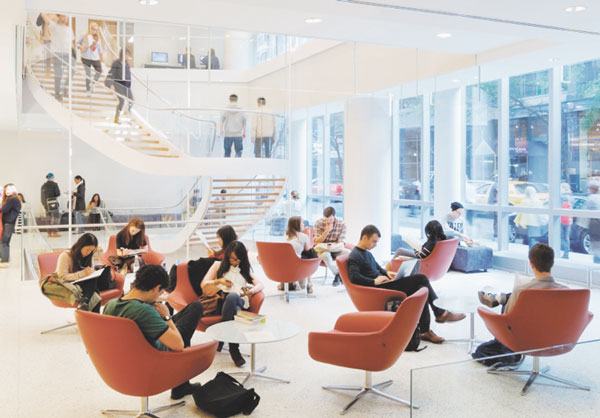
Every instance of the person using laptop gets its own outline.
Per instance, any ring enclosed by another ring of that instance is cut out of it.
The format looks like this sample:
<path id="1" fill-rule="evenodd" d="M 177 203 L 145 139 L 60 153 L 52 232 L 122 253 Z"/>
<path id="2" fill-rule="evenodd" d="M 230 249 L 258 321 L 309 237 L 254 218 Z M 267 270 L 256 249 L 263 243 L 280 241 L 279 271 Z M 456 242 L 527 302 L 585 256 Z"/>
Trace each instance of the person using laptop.
<path id="1" fill-rule="evenodd" d="M 427 277 L 422 274 L 414 274 L 396 279 L 396 273 L 384 269 L 378 265 L 370 251 L 376 247 L 381 235 L 377 227 L 373 225 L 367 225 L 362 229 L 360 240 L 348 257 L 348 269 L 350 281 L 356 285 L 385 288 L 404 292 L 409 296 L 417 292 L 420 288 L 425 287 L 429 290 L 428 302 L 424 307 L 419 322 L 421 339 L 439 344 L 445 340 L 430 329 L 430 317 L 429 306 L 433 311 L 437 322 L 442 323 L 459 321 L 465 318 L 465 314 L 453 313 L 434 305 L 437 296 Z"/>

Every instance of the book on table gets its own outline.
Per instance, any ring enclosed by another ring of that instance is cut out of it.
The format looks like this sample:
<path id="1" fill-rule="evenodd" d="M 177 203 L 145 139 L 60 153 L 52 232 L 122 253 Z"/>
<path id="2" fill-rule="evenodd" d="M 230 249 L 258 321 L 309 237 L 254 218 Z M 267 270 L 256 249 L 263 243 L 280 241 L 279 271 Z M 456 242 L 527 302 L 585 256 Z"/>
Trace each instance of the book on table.
<path id="1" fill-rule="evenodd" d="M 239 322 L 251 324 L 257 323 L 266 322 L 266 316 L 253 313 L 253 312 L 244 311 L 240 310 L 234 317 L 234 321 L 235 320 Z"/>

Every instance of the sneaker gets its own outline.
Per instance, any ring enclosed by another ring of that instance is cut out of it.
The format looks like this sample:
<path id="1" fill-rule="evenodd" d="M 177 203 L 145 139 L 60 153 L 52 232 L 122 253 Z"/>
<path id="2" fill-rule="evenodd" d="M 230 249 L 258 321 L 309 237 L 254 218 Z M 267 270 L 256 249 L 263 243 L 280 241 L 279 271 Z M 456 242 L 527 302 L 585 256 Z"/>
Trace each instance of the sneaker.
<path id="1" fill-rule="evenodd" d="M 182 398 L 187 395 L 194 394 L 197 390 L 201 388 L 201 383 L 192 383 L 194 384 L 188 382 L 176 387 L 171 390 L 171 399 L 178 400 Z"/>
<path id="2" fill-rule="evenodd" d="M 312 283 L 308 283 L 306 286 L 307 294 L 312 294 L 313 292 L 313 287 Z"/>
<path id="3" fill-rule="evenodd" d="M 306 285 L 306 278 L 296 283 L 300 288 L 301 289 L 305 289 Z"/>
<path id="4" fill-rule="evenodd" d="M 444 342 L 445 340 L 444 338 L 437 335 L 431 330 L 428 331 L 420 334 L 420 336 L 421 340 L 431 342 L 435 344 L 440 344 Z"/>
<path id="5" fill-rule="evenodd" d="M 436 318 L 436 322 L 439 323 L 452 322 L 456 322 L 461 320 L 465 318 L 467 316 L 463 313 L 453 313 L 449 311 L 446 310 L 442 315 Z"/>
<path id="6" fill-rule="evenodd" d="M 332 284 L 335 287 L 339 286 L 341 283 L 341 278 L 338 272 L 335 276 L 334 280 Z"/>
<path id="7" fill-rule="evenodd" d="M 478 294 L 479 300 L 482 304 L 491 308 L 493 308 L 499 305 L 499 303 L 495 294 L 482 291 L 478 291 Z"/>
<path id="8" fill-rule="evenodd" d="M 289 283 L 288 287 L 289 291 L 295 291 L 299 289 L 299 286 L 295 283 Z"/>

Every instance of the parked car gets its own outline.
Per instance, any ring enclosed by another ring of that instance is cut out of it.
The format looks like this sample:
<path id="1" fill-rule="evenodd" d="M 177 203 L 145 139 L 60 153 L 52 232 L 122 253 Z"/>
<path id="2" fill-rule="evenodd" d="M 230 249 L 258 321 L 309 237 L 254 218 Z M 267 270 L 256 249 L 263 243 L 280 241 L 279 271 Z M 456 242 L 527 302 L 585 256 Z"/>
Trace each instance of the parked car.
<path id="1" fill-rule="evenodd" d="M 535 187 L 537 196 L 542 202 L 547 202 L 549 197 L 548 187 L 547 184 L 541 183 L 534 183 L 522 181 L 509 181 L 508 190 L 508 200 L 510 205 L 519 206 L 521 203 L 525 195 L 525 189 L 529 186 Z M 467 182 L 467 203 L 487 204 L 490 203 L 490 195 L 494 182 L 490 181 L 482 181 L 477 180 Z"/>

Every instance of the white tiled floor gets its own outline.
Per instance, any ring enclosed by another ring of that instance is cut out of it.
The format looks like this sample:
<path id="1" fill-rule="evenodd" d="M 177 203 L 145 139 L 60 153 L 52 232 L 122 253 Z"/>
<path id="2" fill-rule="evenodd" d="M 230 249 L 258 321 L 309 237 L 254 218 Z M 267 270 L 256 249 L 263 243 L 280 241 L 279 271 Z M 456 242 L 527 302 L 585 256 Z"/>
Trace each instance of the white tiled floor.
<path id="1" fill-rule="evenodd" d="M 116 393 L 103 383 L 88 359 L 76 328 L 72 327 L 45 335 L 39 335 L 41 331 L 73 319 L 71 310 L 54 308 L 40 293 L 34 281 L 19 282 L 19 265 L 14 262 L 11 268 L 0 270 L 0 291 L 3 296 L 0 308 L 0 325 L 2 332 L 2 360 L 0 364 L 0 417 L 99 417 L 101 408 L 136 409 L 139 400 Z M 422 408 L 414 413 L 414 417 L 585 417 L 594 416 L 600 403 L 600 366 L 597 354 L 600 350 L 600 343 L 583 345 L 566 355 L 543 360 L 544 364 L 551 364 L 554 374 L 592 386 L 591 392 L 564 389 L 548 382 L 537 382 L 525 398 L 519 395 L 523 383 L 522 379 L 488 375 L 483 367 L 472 362 L 422 369 L 418 368 L 470 359 L 463 344 L 446 343 L 438 346 L 429 343 L 427 350 L 417 353 L 405 353 L 391 369 L 374 375 L 374 382 L 394 378 L 394 383 L 387 391 L 406 400 L 410 395 L 410 372 L 413 368 L 414 399 Z M 301 334 L 289 340 L 257 346 L 258 363 L 268 365 L 268 373 L 292 379 L 290 385 L 256 379 L 251 384 L 262 398 L 253 415 L 259 417 L 335 417 L 338 410 L 350 399 L 347 395 L 328 392 L 319 387 L 324 384 L 362 384 L 363 372 L 318 363 L 309 358 L 307 350 L 307 335 L 311 330 L 330 330 L 339 314 L 355 310 L 344 290 L 321 284 L 322 279 L 315 279 L 315 299 L 293 299 L 288 305 L 278 296 L 267 297 L 261 313 L 297 323 Z M 505 272 L 491 271 L 468 275 L 452 272 L 433 285 L 442 298 L 457 294 L 476 299 L 476 290 L 484 287 L 500 290 L 510 290 L 513 276 Z M 409 417 L 409 409 L 369 395 L 354 406 L 347 415 L 354 417 Z M 447 338 L 463 338 L 468 335 L 469 325 L 467 320 L 454 324 L 433 324 L 433 330 Z M 206 382 L 220 370 L 233 371 L 234 367 L 227 354 L 218 354 L 212 367 L 193 381 Z M 201 416 L 190 396 L 187 406 L 161 415 L 167 417 Z M 600 321 L 597 317 L 583 334 L 582 341 L 600 337 Z M 476 318 L 476 335 L 486 341 L 491 337 L 480 319 Z M 600 314 L 600 289 L 592 290 L 592 311 Z M 170 396 L 168 392 L 151 398 L 151 405 L 168 404 Z M 276 295 L 276 284 L 265 279 L 266 295 Z M 202 333 L 196 333 L 193 341 L 198 342 L 204 338 Z M 254 264 L 258 277 L 264 277 L 258 265 Z"/>

